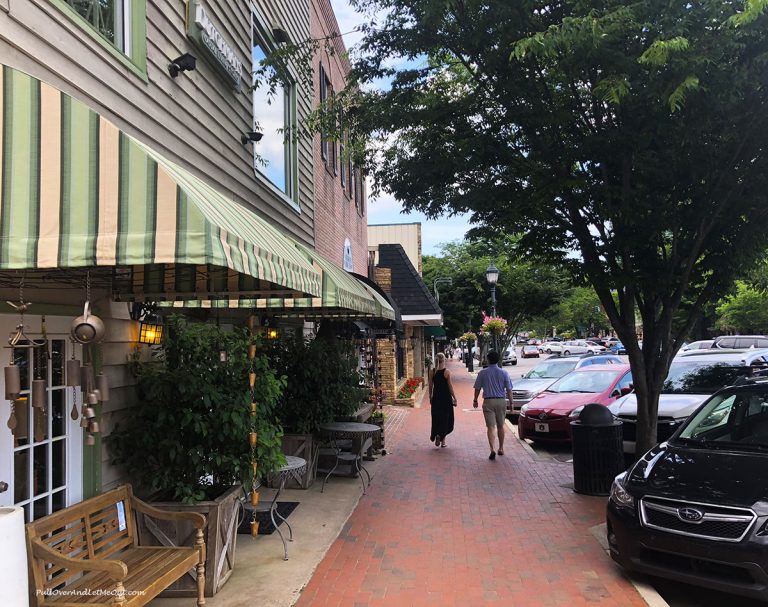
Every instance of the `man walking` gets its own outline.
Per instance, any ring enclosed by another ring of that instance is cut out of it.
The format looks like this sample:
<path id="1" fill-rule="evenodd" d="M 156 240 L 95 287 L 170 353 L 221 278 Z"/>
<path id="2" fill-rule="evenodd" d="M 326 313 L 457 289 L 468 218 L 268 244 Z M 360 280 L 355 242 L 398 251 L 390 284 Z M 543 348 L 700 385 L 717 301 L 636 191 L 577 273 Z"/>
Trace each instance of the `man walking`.
<path id="1" fill-rule="evenodd" d="M 512 382 L 507 372 L 498 366 L 499 354 L 495 351 L 490 351 L 487 355 L 488 366 L 479 372 L 474 385 L 474 394 L 473 407 L 477 408 L 480 391 L 483 390 L 483 404 L 482 409 L 485 420 L 490 451 L 489 460 L 495 460 L 497 452 L 501 456 L 505 455 L 503 450 L 505 433 L 504 424 L 506 416 L 506 399 L 512 400 Z M 498 451 L 495 450 L 496 435 L 498 431 Z"/>

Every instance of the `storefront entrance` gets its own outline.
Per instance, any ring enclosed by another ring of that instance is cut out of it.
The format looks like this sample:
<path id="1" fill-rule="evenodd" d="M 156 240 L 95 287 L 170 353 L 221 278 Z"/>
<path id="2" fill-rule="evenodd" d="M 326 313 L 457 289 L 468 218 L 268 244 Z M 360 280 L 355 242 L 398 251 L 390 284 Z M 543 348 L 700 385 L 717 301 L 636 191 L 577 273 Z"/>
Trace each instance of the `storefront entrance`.
<path id="1" fill-rule="evenodd" d="M 13 348 L 13 359 L 20 369 L 22 390 L 15 407 L 16 427 L 13 433 L 7 425 L 11 412 L 10 402 L 4 399 L 5 390 L 4 379 L 0 373 L 0 480 L 8 484 L 8 489 L 0 494 L 0 506 L 18 505 L 24 508 L 26 521 L 31 521 L 63 508 L 82 499 L 82 431 L 77 420 L 73 420 L 71 414 L 75 398 L 79 410 L 81 400 L 80 389 L 66 388 L 65 362 L 72 354 L 72 345 L 68 333 L 70 319 L 49 316 L 46 321 L 47 344 L 37 348 Z M 32 379 L 47 379 L 47 401 L 44 408 L 32 408 L 30 392 Z M 7 343 L 5 336 L 15 333 L 18 316 L 0 315 L 0 341 Z M 40 316 L 26 316 L 25 321 L 25 333 L 34 340 L 42 340 Z M 11 348 L 0 349 L 0 361 L 4 367 L 10 362 Z"/>

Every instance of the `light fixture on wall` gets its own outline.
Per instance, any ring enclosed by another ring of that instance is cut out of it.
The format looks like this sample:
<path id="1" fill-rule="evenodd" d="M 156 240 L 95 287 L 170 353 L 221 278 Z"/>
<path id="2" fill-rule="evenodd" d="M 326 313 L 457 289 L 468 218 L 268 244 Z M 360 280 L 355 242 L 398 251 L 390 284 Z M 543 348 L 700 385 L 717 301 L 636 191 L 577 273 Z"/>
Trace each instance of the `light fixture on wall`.
<path id="1" fill-rule="evenodd" d="M 139 343 L 151 345 L 157 345 L 161 343 L 163 334 L 163 321 L 156 311 L 156 307 L 154 303 L 132 303 L 129 313 L 131 319 L 139 322 Z"/>
<path id="2" fill-rule="evenodd" d="M 172 78 L 176 78 L 181 72 L 195 70 L 196 66 L 196 57 L 188 53 L 185 53 L 178 57 L 171 62 L 168 67 L 169 74 Z"/>
<path id="3" fill-rule="evenodd" d="M 275 340 L 279 338 L 280 334 L 277 324 L 277 319 L 274 317 L 264 316 L 261 323 L 264 330 L 264 337 L 269 340 Z"/>
<path id="4" fill-rule="evenodd" d="M 272 28 L 272 35 L 276 43 L 281 44 L 285 44 L 290 43 L 290 39 L 289 35 L 285 29 L 278 27 Z"/>
<path id="5" fill-rule="evenodd" d="M 241 142 L 244 146 L 249 142 L 258 142 L 263 138 L 263 133 L 258 131 L 249 131 L 241 134 Z"/>

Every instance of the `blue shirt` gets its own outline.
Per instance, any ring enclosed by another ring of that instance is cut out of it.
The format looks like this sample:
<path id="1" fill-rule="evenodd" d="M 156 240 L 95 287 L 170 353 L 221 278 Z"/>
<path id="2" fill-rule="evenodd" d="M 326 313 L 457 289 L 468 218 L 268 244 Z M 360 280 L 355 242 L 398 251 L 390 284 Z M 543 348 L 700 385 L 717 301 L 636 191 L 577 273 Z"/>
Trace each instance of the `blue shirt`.
<path id="1" fill-rule="evenodd" d="M 511 379 L 507 372 L 495 364 L 483 369 L 479 372 L 474 384 L 474 389 L 483 389 L 483 398 L 506 398 L 506 389 L 511 390 L 513 387 Z"/>

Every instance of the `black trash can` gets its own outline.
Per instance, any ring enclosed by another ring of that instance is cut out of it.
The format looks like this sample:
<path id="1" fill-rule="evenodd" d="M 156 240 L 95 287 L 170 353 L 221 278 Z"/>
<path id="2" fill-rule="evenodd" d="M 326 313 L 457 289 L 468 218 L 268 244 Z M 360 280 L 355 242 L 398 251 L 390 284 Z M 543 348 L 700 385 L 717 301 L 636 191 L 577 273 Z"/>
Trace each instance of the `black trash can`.
<path id="1" fill-rule="evenodd" d="M 622 422 L 615 419 L 613 415 L 603 404 L 586 404 L 580 414 L 578 421 L 571 422 L 574 480 L 574 491 L 581 494 L 602 496 L 608 495 L 614 478 L 625 469 L 624 461 L 622 431 Z"/>

